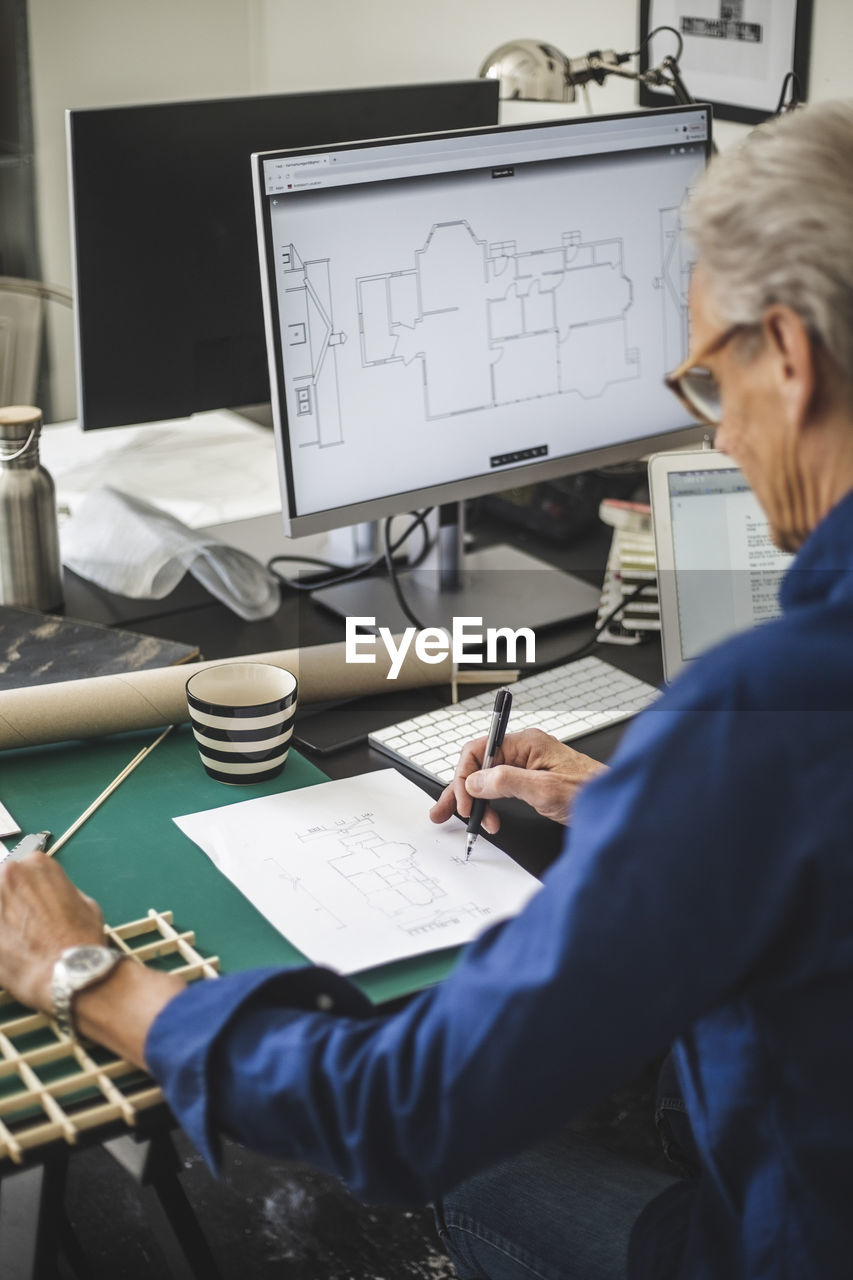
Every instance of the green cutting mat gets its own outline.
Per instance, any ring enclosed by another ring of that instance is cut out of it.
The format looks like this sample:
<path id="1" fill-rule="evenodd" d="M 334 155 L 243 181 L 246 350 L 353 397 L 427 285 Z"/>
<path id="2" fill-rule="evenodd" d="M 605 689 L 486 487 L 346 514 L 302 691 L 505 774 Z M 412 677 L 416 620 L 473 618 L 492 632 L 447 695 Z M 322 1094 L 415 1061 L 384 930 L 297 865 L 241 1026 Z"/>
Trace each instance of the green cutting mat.
<path id="1" fill-rule="evenodd" d="M 172 817 L 327 781 L 326 775 L 292 750 L 282 774 L 271 782 L 233 787 L 213 781 L 202 769 L 190 728 L 184 727 L 174 731 L 138 766 L 58 853 L 57 858 L 77 886 L 100 902 L 106 921 L 115 926 L 145 915 L 149 908 L 174 911 L 175 928 L 195 930 L 197 947 L 203 955 L 219 955 L 223 973 L 259 966 L 306 963 L 304 956 L 286 941 L 175 825 Z M 152 731 L 0 754 L 0 797 L 24 831 L 50 830 L 56 839 L 136 754 L 158 735 Z M 370 999 L 381 1002 L 422 989 L 446 976 L 459 952 L 456 948 L 375 968 L 353 978 Z"/>

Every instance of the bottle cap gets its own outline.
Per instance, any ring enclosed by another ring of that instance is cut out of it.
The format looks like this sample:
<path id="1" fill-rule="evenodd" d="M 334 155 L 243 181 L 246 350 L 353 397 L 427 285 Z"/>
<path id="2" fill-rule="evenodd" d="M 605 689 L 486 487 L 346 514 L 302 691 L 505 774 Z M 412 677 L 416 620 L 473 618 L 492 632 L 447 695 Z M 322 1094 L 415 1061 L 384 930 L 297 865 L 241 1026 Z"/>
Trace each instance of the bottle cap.
<path id="1" fill-rule="evenodd" d="M 32 406 L 20 406 L 0 406 L 0 442 L 20 444 L 27 440 L 31 433 L 36 436 L 40 433 L 42 422 L 42 414 L 40 409 Z"/>

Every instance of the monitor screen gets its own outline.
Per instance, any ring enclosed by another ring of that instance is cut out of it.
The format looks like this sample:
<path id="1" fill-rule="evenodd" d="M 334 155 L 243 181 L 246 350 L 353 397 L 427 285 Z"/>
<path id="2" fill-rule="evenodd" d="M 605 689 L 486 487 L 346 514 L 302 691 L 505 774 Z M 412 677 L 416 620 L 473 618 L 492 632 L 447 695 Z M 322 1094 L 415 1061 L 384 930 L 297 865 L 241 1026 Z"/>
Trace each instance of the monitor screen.
<path id="1" fill-rule="evenodd" d="M 250 155 L 261 148 L 301 146 L 494 124 L 498 114 L 498 84 L 470 81 L 69 111 L 67 120 L 75 278 L 79 418 L 84 429 L 183 417 L 202 410 L 267 403 L 270 399 L 255 238 L 250 169 Z"/>
<path id="2" fill-rule="evenodd" d="M 272 387 L 286 525 L 290 534 L 309 533 L 428 505 L 477 496 L 697 439 L 697 430 L 663 384 L 664 373 L 682 361 L 687 345 L 687 289 L 692 262 L 681 224 L 685 198 L 707 163 L 710 144 L 710 109 L 693 106 L 618 116 L 476 130 L 446 136 L 389 140 L 376 144 L 278 151 L 255 157 L 255 187 Z"/>

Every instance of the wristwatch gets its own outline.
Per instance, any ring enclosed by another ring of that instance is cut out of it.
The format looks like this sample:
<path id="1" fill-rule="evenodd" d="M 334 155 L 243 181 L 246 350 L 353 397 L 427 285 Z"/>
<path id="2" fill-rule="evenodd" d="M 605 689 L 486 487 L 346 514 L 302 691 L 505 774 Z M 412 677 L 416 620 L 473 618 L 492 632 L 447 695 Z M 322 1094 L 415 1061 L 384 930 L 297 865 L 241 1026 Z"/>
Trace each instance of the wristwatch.
<path id="1" fill-rule="evenodd" d="M 78 1038 L 73 1018 L 72 1003 L 76 994 L 103 981 L 124 957 L 120 952 L 104 945 L 79 945 L 65 949 L 55 963 L 51 983 L 52 1015 L 61 1032 L 74 1039 Z"/>

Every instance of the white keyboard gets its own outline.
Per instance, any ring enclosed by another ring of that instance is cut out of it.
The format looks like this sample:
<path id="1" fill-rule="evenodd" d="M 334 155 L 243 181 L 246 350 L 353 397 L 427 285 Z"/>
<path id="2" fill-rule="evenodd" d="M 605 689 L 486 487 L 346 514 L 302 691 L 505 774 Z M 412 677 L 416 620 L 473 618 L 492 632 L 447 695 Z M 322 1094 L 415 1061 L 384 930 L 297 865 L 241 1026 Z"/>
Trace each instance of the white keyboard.
<path id="1" fill-rule="evenodd" d="M 566 742 L 635 716 L 660 695 L 656 687 L 626 674 L 598 657 L 588 657 L 529 676 L 508 686 L 514 697 L 508 733 L 535 726 Z M 460 703 L 435 710 L 368 734 L 368 743 L 408 767 L 446 784 L 453 777 L 462 745 L 487 733 L 494 700 L 494 689 L 465 699 Z"/>

